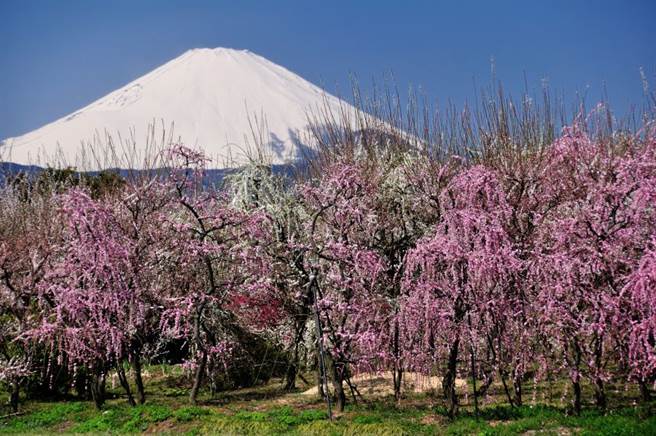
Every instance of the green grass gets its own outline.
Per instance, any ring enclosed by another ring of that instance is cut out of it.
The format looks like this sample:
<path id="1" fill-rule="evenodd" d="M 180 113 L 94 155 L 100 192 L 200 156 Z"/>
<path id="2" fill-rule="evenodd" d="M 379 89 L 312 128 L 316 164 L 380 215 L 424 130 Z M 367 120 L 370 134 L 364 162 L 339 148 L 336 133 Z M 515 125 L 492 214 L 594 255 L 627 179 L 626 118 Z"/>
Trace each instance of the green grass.
<path id="1" fill-rule="evenodd" d="M 4 422 L 0 421 L 0 432 L 18 433 L 23 432 L 27 433 L 47 429 L 52 429 L 57 427 L 57 425 L 69 419 L 81 419 L 89 405 L 79 402 L 73 402 L 71 403 L 45 403 L 34 409 L 32 412 L 22 416 L 18 416 Z"/>
<path id="2" fill-rule="evenodd" d="M 513 409 L 502 406 L 484 408 L 478 417 L 466 412 L 453 422 L 434 410 L 427 408 L 399 408 L 383 403 L 352 407 L 350 411 L 330 422 L 323 409 L 309 409 L 297 410 L 290 406 L 274 406 L 257 410 L 240 410 L 233 414 L 215 410 L 211 407 L 182 406 L 175 409 L 168 405 L 154 404 L 132 407 L 119 403 L 110 404 L 103 411 L 96 411 L 90 404 L 78 402 L 66 403 L 40 403 L 24 415 L 10 418 L 0 423 L 0 433 L 116 433 L 120 434 L 150 431 L 197 434 L 294 434 L 341 435 L 371 434 L 386 435 L 406 434 L 410 435 L 433 434 L 460 435 L 506 435 L 521 434 L 531 430 L 556 435 L 566 428 L 583 435 L 641 435 L 656 434 L 656 416 L 642 416 L 635 409 L 623 409 L 604 414 L 590 410 L 577 417 L 565 414 L 563 410 L 550 407 L 524 407 Z"/>
<path id="3" fill-rule="evenodd" d="M 240 421 L 253 422 L 269 423 L 273 424 L 277 427 L 294 427 L 310 423 L 314 421 L 323 420 L 327 420 L 327 415 L 326 411 L 313 409 L 303 410 L 297 412 L 290 406 L 276 407 L 266 412 L 258 411 L 239 411 L 232 417 Z"/>
<path id="4" fill-rule="evenodd" d="M 196 406 L 186 406 L 176 410 L 173 414 L 173 416 L 177 422 L 189 422 L 199 418 L 200 417 L 210 415 L 212 412 L 208 409 Z"/>
<path id="5" fill-rule="evenodd" d="M 449 420 L 439 398 L 423 395 L 413 395 L 398 403 L 391 398 L 382 398 L 348 405 L 343 414 L 337 414 L 333 421 L 328 421 L 324 403 L 318 398 L 296 394 L 284 393 L 275 381 L 266 386 L 222 393 L 213 398 L 206 392 L 202 393 L 200 406 L 189 406 L 183 379 L 168 367 L 150 371 L 159 375 L 148 382 L 147 404 L 135 407 L 128 406 L 119 389 L 111 391 L 112 397 L 100 412 L 89 402 L 54 402 L 28 401 L 21 404 L 23 414 L 0 419 L 0 434 L 50 434 L 54 433 L 99 434 L 132 434 L 146 431 L 167 434 L 231 434 L 348 435 L 372 434 L 377 435 L 510 435 L 534 432 L 541 434 L 562 434 L 567 432 L 585 435 L 656 435 L 656 418 L 652 408 L 630 408 L 618 403 L 606 414 L 588 408 L 579 416 L 570 416 L 565 408 L 553 405 L 526 406 L 514 408 L 501 404 L 484 406 L 477 416 L 469 406 L 464 406 L 458 418 L 453 421 Z"/>
<path id="6" fill-rule="evenodd" d="M 126 406 L 114 406 L 100 412 L 91 413 L 87 419 L 76 423 L 66 430 L 74 433 L 105 432 L 132 433 L 145 431 L 152 424 L 168 420 L 174 414 L 168 406 L 152 404 L 153 405 L 143 405 L 131 408 Z"/>

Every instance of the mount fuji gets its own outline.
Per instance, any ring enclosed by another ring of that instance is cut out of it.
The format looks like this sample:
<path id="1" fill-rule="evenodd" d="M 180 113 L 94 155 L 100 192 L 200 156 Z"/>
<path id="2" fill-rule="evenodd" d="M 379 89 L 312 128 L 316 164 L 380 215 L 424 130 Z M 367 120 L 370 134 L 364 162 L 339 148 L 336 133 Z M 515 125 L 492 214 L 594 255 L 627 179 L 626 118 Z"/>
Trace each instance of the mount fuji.
<path id="1" fill-rule="evenodd" d="M 286 69 L 250 51 L 223 48 L 190 50 L 141 77 L 79 110 L 29 133 L 0 142 L 0 160 L 27 165 L 72 166 L 80 170 L 94 170 L 110 167 L 146 168 L 159 147 L 179 142 L 203 151 L 212 160 L 210 168 L 224 168 L 244 163 L 256 143 L 268 151 L 269 160 L 275 164 L 286 163 L 299 157 L 303 147 L 310 146 L 310 121 L 313 116 L 329 113 L 344 116 L 355 111 L 353 107 Z"/>

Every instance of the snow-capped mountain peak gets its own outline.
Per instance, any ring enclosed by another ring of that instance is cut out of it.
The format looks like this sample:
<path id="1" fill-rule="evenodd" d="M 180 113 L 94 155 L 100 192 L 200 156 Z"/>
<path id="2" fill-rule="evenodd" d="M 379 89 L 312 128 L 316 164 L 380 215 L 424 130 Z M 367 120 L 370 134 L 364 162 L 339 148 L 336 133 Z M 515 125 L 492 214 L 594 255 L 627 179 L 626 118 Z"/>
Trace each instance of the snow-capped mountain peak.
<path id="1" fill-rule="evenodd" d="M 299 146 L 308 145 L 308 116 L 313 112 L 353 110 L 347 104 L 288 70 L 250 51 L 223 48 L 191 50 L 79 110 L 22 136 L 7 139 L 0 143 L 0 160 L 24 164 L 74 166 L 82 170 L 114 166 L 139 168 L 148 165 L 159 147 L 179 141 L 202 150 L 212 158 L 212 167 L 219 168 L 242 163 L 255 143 L 265 144 L 273 163 L 283 163 L 299 156 Z"/>

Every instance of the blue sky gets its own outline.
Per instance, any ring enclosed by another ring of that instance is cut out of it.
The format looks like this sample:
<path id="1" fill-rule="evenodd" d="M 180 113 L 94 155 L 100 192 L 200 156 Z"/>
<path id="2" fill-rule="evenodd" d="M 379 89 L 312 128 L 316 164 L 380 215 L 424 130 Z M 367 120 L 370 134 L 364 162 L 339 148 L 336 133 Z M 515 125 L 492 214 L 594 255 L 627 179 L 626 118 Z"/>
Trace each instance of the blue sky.
<path id="1" fill-rule="evenodd" d="M 490 58 L 495 60 L 497 76 L 507 88 L 517 92 L 524 88 L 524 73 L 531 89 L 539 87 L 542 79 L 547 79 L 552 89 L 572 99 L 577 91 L 585 93 L 589 103 L 600 100 L 605 85 L 611 103 L 618 113 L 626 112 L 632 104 L 641 104 L 642 87 L 638 68 L 644 67 L 653 88 L 656 82 L 656 0 L 538 1 L 410 1 L 199 1 L 134 0 L 128 1 L 0 0 L 0 138 L 21 134 L 74 111 L 191 48 L 221 46 L 253 50 L 333 92 L 348 93 L 349 75 L 356 74 L 366 89 L 374 77 L 379 81 L 391 71 L 400 90 L 419 85 L 430 99 L 443 102 L 449 99 L 459 105 L 474 98 L 474 80 L 481 86 L 490 82 Z"/>

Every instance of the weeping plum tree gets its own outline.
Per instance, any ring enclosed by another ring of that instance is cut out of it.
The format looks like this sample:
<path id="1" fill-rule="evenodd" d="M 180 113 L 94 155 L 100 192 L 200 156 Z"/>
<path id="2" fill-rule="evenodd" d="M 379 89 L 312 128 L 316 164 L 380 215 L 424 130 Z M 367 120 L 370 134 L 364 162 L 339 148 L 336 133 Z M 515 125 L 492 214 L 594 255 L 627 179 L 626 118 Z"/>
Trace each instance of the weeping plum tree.
<path id="1" fill-rule="evenodd" d="M 476 384 L 478 365 L 477 353 L 487 334 L 492 334 L 493 324 L 491 318 L 512 317 L 512 298 L 510 284 L 520 265 L 505 227 L 510 213 L 504 194 L 494 173 L 478 165 L 457 175 L 441 194 L 442 218 L 431 233 L 417 243 L 417 247 L 408 252 L 404 286 L 406 294 L 403 300 L 401 314 L 407 363 L 422 372 L 431 372 L 434 366 L 444 366 L 443 387 L 450 415 L 455 415 L 458 407 L 456 388 L 459 361 L 463 350 L 467 350 L 475 401 L 478 395 Z"/>
<path id="2" fill-rule="evenodd" d="M 320 340 L 326 345 L 329 369 L 333 382 L 338 410 L 343 410 L 346 400 L 343 384 L 346 380 L 355 398 L 357 393 L 350 379 L 350 363 L 354 362 L 355 353 L 354 346 L 364 320 L 372 315 L 379 308 L 373 291 L 377 285 L 384 269 L 383 260 L 369 246 L 375 230 L 376 218 L 373 214 L 370 204 L 375 193 L 375 180 L 365 176 L 363 169 L 353 165 L 343 163 L 333 165 L 327 169 L 323 177 L 314 184 L 307 184 L 301 188 L 302 201 L 308 211 L 310 218 L 306 224 L 309 242 L 307 247 L 306 270 L 310 271 L 310 286 L 314 296 L 321 332 Z"/>
<path id="3" fill-rule="evenodd" d="M 61 233 L 62 225 L 56 218 L 56 204 L 52 197 L 44 195 L 26 199 L 17 186 L 6 186 L 0 194 L 0 374 L 1 383 L 7 386 L 10 392 L 10 405 L 13 410 L 17 411 L 20 387 L 38 368 L 39 362 L 50 362 L 50 356 L 42 352 L 40 348 L 24 340 L 24 334 L 33 327 L 33 310 L 38 298 L 38 290 L 52 259 L 51 246 Z M 52 377 L 52 373 L 46 371 L 46 379 Z M 44 384 L 43 378 L 37 381 L 40 385 Z"/>
<path id="4" fill-rule="evenodd" d="M 631 370 L 630 377 L 638 382 L 643 400 L 650 400 L 649 384 L 653 384 L 656 379 L 656 222 L 654 206 L 656 202 L 656 137 L 650 137 L 643 149 L 638 151 L 634 160 L 623 171 L 624 177 L 629 177 L 637 187 L 633 195 L 633 212 L 638 218 L 632 225 L 638 225 L 639 242 L 651 238 L 648 242 L 633 248 L 641 254 L 640 260 L 632 266 L 620 295 L 622 309 L 615 319 L 614 331 L 622 333 L 622 337 L 627 345 L 623 354 Z"/>
<path id="5" fill-rule="evenodd" d="M 356 159 L 353 167 L 371 182 L 372 189 L 366 202 L 361 202 L 360 207 L 364 207 L 370 218 L 371 234 L 361 242 L 381 259 L 383 268 L 378 278 L 378 283 L 365 294 L 370 302 L 358 316 L 358 333 L 355 337 L 353 366 L 356 371 L 368 372 L 391 371 L 395 398 L 400 401 L 403 376 L 405 369 L 399 313 L 406 254 L 440 217 L 439 193 L 447 181 L 455 167 L 451 161 L 442 165 L 431 162 L 414 152 L 406 151 L 400 154 L 382 147 L 364 162 Z"/>
<path id="6" fill-rule="evenodd" d="M 571 380 L 574 394 L 573 407 L 577 414 L 581 409 L 581 379 L 586 376 L 594 386 L 597 405 L 603 409 L 607 403 L 604 385 L 610 378 L 608 353 L 615 347 L 626 351 L 625 331 L 632 330 L 624 313 L 626 304 L 622 290 L 654 231 L 655 214 L 652 206 L 655 202 L 656 166 L 651 151 L 634 150 L 631 143 L 625 144 L 627 148 L 622 154 L 600 142 L 591 141 L 585 133 L 575 126 L 554 144 L 551 150 L 552 158 L 547 173 L 550 177 L 545 194 L 552 197 L 561 196 L 562 202 L 540 228 L 541 251 L 535 270 L 540 291 L 536 305 L 545 334 L 553 343 L 551 349 L 560 356 Z"/>
<path id="7" fill-rule="evenodd" d="M 134 192 L 123 201 L 117 199 L 93 200 L 84 190 L 74 189 L 63 195 L 60 218 L 66 225 L 65 242 L 57 247 L 56 258 L 39 288 L 42 310 L 40 325 L 29 332 L 28 336 L 43 344 L 59 356 L 60 363 L 65 363 L 74 373 L 83 368 L 89 371 L 92 396 L 99 408 L 103 402 L 104 382 L 107 372 L 113 367 L 126 393 L 130 404 L 135 405 L 135 401 L 128 381 L 124 364 L 130 361 L 134 367 L 140 403 L 146 399 L 139 369 L 143 344 L 154 334 L 155 319 L 159 317 L 156 290 L 151 285 L 156 275 L 156 260 L 146 253 L 153 245 L 154 228 L 147 230 L 139 224 L 147 223 L 152 225 L 159 220 L 148 218 L 144 223 L 139 219 L 137 210 L 140 194 Z M 148 197 L 149 207 L 157 207 L 154 198 Z M 130 217 L 128 226 L 122 220 L 126 214 Z"/>
<path id="8" fill-rule="evenodd" d="M 142 376 L 142 360 L 145 354 L 155 354 L 160 344 L 159 323 L 162 308 L 160 291 L 163 281 L 168 279 L 163 275 L 160 267 L 161 257 L 160 249 L 164 241 L 172 239 L 171 232 L 167 232 L 160 225 L 166 218 L 167 211 L 173 199 L 172 191 L 168 185 L 154 178 L 146 182 L 126 184 L 122 196 L 116 197 L 116 213 L 120 232 L 129 242 L 128 264 L 130 269 L 128 286 L 133 290 L 134 300 L 126 301 L 126 310 L 130 312 L 137 310 L 137 304 L 142 304 L 144 308 L 140 308 L 139 321 L 132 324 L 130 342 L 127 349 L 127 358 L 133 372 L 139 403 L 145 403 L 145 391 Z"/>
<path id="9" fill-rule="evenodd" d="M 628 320 L 629 324 L 628 357 L 631 367 L 631 377 L 639 383 L 641 394 L 644 401 L 650 401 L 649 387 L 656 379 L 656 307 L 654 303 L 656 299 L 656 239 L 652 239 L 650 247 L 641 260 L 637 269 L 632 272 L 625 287 L 622 292 L 628 300 Z"/>
<path id="10" fill-rule="evenodd" d="M 176 194 L 175 213 L 167 220 L 176 235 L 165 248 L 167 260 L 165 269 L 171 274 L 167 286 L 166 308 L 161 325 L 169 337 L 183 337 L 188 339 L 191 346 L 192 354 L 188 364 L 194 372 L 190 401 L 195 404 L 209 365 L 224 364 L 222 353 L 236 335 L 238 343 L 246 341 L 247 333 L 240 327 L 240 320 L 246 324 L 261 315 L 275 304 L 275 299 L 269 299 L 269 266 L 259 252 L 259 247 L 246 243 L 264 236 L 261 232 L 261 217 L 258 213 L 250 214 L 232 206 L 226 194 L 202 187 L 204 167 L 207 160 L 204 155 L 179 145 L 169 151 L 176 165 L 169 181 L 172 185 Z M 181 266 L 185 268 L 185 274 L 174 275 Z"/>

